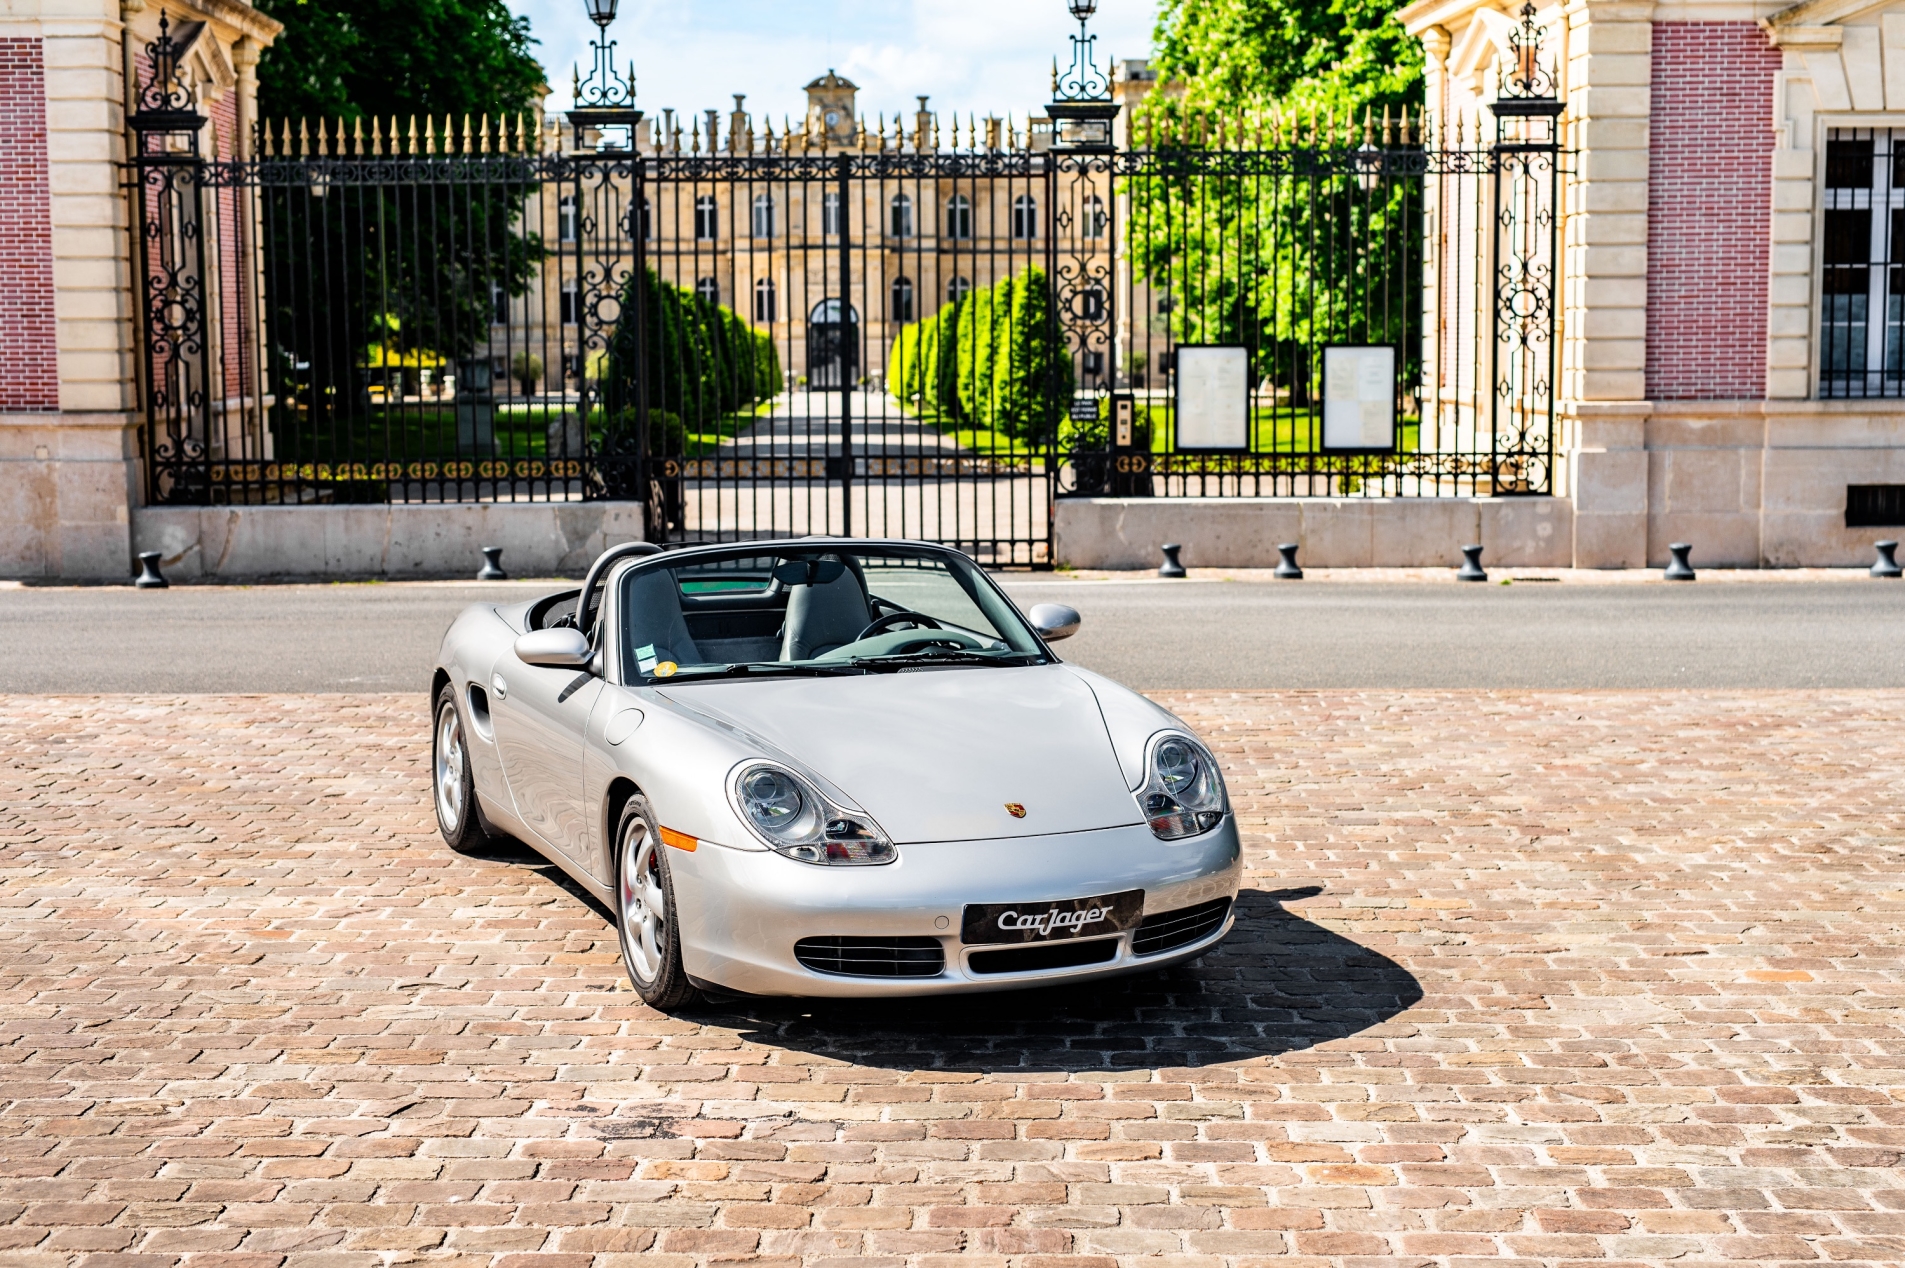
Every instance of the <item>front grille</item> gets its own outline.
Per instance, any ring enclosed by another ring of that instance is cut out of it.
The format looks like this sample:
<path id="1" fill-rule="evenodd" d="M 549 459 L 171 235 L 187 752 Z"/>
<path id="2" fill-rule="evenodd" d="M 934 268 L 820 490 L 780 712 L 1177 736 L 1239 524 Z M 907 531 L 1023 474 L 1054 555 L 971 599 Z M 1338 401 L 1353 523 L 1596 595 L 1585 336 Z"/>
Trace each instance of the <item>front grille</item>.
<path id="1" fill-rule="evenodd" d="M 1025 972 L 1077 966 L 1108 961 L 1116 956 L 1119 941 L 1114 938 L 1089 940 L 1069 940 L 1003 949 L 973 952 L 969 959 L 971 970 L 978 974 L 996 974 Z"/>
<path id="2" fill-rule="evenodd" d="M 1199 941 L 1222 926 L 1231 905 L 1231 899 L 1224 898 L 1187 908 L 1156 914 L 1145 918 L 1133 938 L 1133 955 L 1153 954 Z"/>
<path id="3" fill-rule="evenodd" d="M 943 947 L 939 940 L 929 937 L 859 937 L 806 937 L 795 944 L 795 955 L 799 962 L 813 971 L 836 975 L 889 978 L 920 978 L 937 976 L 943 972 L 945 963 Z"/>

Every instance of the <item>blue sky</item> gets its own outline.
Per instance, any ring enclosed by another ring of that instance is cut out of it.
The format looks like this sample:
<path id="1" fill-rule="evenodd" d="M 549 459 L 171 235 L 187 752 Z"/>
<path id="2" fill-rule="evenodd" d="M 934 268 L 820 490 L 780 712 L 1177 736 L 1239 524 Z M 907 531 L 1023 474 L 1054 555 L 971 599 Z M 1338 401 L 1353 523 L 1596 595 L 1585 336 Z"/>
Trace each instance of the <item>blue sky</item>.
<path id="1" fill-rule="evenodd" d="M 915 95 L 930 93 L 934 110 L 1026 115 L 1048 97 L 1052 56 L 1070 57 L 1067 34 L 1077 28 L 1061 0 L 688 0 L 623 0 L 612 29 L 621 63 L 635 62 L 640 106 L 653 116 L 666 106 L 684 112 L 732 108 L 732 93 L 747 92 L 750 113 L 771 115 L 778 131 L 782 115 L 800 117 L 806 105 L 800 86 L 832 67 L 861 86 L 859 102 L 867 116 L 916 109 Z M 586 63 L 592 27 L 581 0 L 506 0 L 511 9 L 530 18 L 539 56 L 555 91 L 548 104 L 558 110 L 568 104 L 572 63 Z M 1156 0 L 1102 0 L 1091 27 L 1098 36 L 1098 61 L 1146 55 Z"/>

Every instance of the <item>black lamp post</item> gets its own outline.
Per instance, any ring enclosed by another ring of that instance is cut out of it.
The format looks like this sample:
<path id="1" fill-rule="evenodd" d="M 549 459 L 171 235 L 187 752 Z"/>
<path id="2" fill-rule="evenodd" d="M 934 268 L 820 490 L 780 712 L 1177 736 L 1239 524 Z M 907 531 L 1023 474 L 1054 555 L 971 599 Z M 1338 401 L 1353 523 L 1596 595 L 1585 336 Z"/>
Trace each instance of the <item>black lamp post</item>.
<path id="1" fill-rule="evenodd" d="M 1111 98 L 1111 77 L 1095 64 L 1095 37 L 1088 32 L 1087 22 L 1095 13 L 1098 0 L 1068 0 L 1069 11 L 1079 24 L 1078 34 L 1071 36 L 1072 63 L 1062 75 L 1053 61 L 1053 99 L 1046 111 L 1054 122 L 1054 149 L 1070 151 L 1100 151 L 1112 148 L 1112 122 L 1119 108 Z"/>
<path id="2" fill-rule="evenodd" d="M 635 105 L 635 76 L 632 62 L 625 79 L 617 77 L 614 67 L 615 42 L 606 38 L 607 29 L 616 17 L 618 0 L 584 0 L 588 15 L 598 28 L 598 36 L 591 41 L 593 63 L 591 73 L 585 80 L 576 69 L 573 94 L 573 108 L 566 113 L 578 136 L 587 128 L 627 128 L 631 148 L 642 113 Z"/>

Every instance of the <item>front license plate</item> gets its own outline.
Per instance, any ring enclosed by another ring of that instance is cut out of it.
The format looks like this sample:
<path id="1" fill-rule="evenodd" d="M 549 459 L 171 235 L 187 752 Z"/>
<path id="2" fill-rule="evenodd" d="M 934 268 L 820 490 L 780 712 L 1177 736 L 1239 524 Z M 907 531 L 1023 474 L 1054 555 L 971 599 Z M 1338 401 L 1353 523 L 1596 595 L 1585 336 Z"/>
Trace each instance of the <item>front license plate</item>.
<path id="1" fill-rule="evenodd" d="M 968 905 L 963 909 L 961 939 L 964 944 L 1007 944 L 1051 941 L 1120 932 L 1136 927 L 1142 915 L 1144 891 L 1139 889 L 1107 895 L 1052 902 Z"/>

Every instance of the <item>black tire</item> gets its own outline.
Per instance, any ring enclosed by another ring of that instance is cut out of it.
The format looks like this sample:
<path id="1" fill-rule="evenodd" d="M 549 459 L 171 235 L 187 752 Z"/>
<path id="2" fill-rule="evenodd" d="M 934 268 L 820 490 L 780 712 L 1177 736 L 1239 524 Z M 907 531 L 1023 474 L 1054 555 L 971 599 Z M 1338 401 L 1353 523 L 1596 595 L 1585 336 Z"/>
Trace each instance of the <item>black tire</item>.
<path id="1" fill-rule="evenodd" d="M 632 984 L 647 1004 L 665 1012 L 695 1001 L 699 992 L 690 984 L 682 964 L 679 925 L 668 848 L 662 842 L 658 824 L 644 797 L 632 796 L 623 811 L 616 835 L 615 917 L 624 965 Z"/>
<path id="2" fill-rule="evenodd" d="M 473 786 L 468 747 L 468 732 L 452 685 L 446 684 L 437 695 L 433 714 L 432 745 L 433 798 L 439 827 L 446 842 L 459 853 L 479 853 L 493 847 L 499 840 L 484 821 Z"/>

